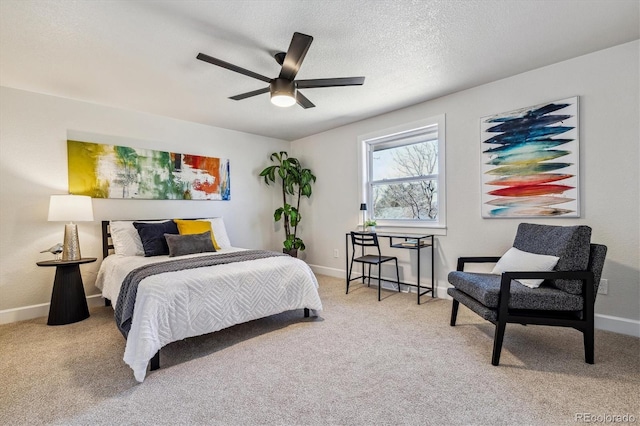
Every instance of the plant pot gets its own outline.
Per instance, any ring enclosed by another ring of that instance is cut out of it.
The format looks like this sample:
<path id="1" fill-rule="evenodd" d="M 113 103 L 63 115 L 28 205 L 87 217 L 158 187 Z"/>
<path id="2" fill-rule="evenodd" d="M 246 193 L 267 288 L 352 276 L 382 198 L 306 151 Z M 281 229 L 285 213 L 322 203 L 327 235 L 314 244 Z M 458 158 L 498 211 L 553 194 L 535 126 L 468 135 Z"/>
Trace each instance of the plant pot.
<path id="1" fill-rule="evenodd" d="M 283 253 L 285 253 L 293 257 L 297 258 L 298 249 L 294 249 L 288 250 L 284 248 L 283 249 Z"/>
<path id="2" fill-rule="evenodd" d="M 376 226 L 369 226 L 366 228 L 367 232 L 374 233 L 376 232 Z"/>

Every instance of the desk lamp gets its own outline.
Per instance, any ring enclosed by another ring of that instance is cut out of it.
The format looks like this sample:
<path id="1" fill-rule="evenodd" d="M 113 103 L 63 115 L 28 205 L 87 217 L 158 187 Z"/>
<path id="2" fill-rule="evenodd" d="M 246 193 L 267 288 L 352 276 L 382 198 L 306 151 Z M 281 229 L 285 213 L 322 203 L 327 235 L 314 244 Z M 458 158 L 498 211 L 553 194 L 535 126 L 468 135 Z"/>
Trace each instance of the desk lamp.
<path id="1" fill-rule="evenodd" d="M 48 216 L 48 221 L 60 221 L 69 222 L 65 227 L 64 242 L 63 246 L 62 261 L 82 259 L 80 250 L 77 225 L 73 221 L 93 221 L 93 214 L 91 197 L 87 196 L 73 195 L 51 195 Z"/>
<path id="2" fill-rule="evenodd" d="M 362 228 L 364 232 L 365 226 L 365 213 L 367 210 L 367 204 L 365 203 L 361 203 L 360 205 L 360 209 L 362 212 L 362 218 L 363 216 L 362 223 Z"/>

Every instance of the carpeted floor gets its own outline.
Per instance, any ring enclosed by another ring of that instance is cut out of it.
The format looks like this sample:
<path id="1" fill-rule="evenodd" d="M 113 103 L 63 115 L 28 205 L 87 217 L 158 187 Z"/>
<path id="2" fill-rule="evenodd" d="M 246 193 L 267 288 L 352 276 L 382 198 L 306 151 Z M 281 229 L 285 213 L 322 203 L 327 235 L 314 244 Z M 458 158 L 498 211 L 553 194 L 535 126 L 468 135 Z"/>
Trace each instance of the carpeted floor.
<path id="1" fill-rule="evenodd" d="M 66 326 L 48 327 L 44 318 L 0 326 L 0 424 L 93 424 L 344 425 L 467 425 L 523 424 L 536 425 L 585 423 L 586 416 L 630 415 L 640 423 L 640 339 L 596 330 L 596 365 L 585 365 L 581 334 L 575 330 L 534 326 L 508 325 L 500 367 L 490 366 L 493 326 L 461 306 L 456 327 L 449 327 L 451 301 L 430 299 L 418 307 L 414 295 L 383 291 L 383 302 L 377 302 L 376 289 L 357 285 L 345 296 L 343 280 L 319 275 L 324 310 L 318 318 L 303 319 L 302 311 L 289 312 L 169 345 L 162 352 L 162 369 L 149 373 L 144 383 L 138 384 L 122 359 L 125 341 L 115 327 L 112 308 L 93 308 L 90 319 Z"/>

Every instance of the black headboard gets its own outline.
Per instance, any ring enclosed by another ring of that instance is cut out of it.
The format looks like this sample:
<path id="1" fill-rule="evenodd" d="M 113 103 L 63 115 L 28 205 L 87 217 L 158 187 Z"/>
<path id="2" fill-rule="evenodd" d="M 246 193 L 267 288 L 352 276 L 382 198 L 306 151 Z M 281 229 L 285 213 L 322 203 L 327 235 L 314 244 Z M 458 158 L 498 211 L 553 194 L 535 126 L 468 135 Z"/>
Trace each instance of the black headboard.
<path id="1" fill-rule="evenodd" d="M 109 225 L 110 221 L 102 221 L 102 242 L 103 258 L 106 258 L 110 254 L 110 250 L 114 249 L 113 242 L 112 244 Z"/>

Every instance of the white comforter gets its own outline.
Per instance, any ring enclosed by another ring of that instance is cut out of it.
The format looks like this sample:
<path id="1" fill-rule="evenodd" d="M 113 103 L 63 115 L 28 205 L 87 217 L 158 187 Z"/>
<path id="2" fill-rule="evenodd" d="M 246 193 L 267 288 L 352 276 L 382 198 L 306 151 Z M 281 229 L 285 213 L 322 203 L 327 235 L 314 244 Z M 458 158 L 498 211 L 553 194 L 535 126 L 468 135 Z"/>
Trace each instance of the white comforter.
<path id="1" fill-rule="evenodd" d="M 169 343 L 183 339 L 216 331 L 238 324 L 290 310 L 306 308 L 317 311 L 323 308 L 317 291 L 318 283 L 309 266 L 301 260 L 287 256 L 282 256 L 160 274 L 143 279 L 139 284 L 131 329 L 127 338 L 124 360 L 133 370 L 136 379 L 140 382 L 144 380 L 148 363 L 158 350 Z M 110 299 L 115 307 L 122 282 L 130 271 L 145 264 L 169 260 L 168 256 L 151 257 L 110 255 L 103 260 L 97 277 L 96 286 L 101 289 L 104 297 Z M 226 253 L 243 249 L 231 248 L 217 252 Z"/>

